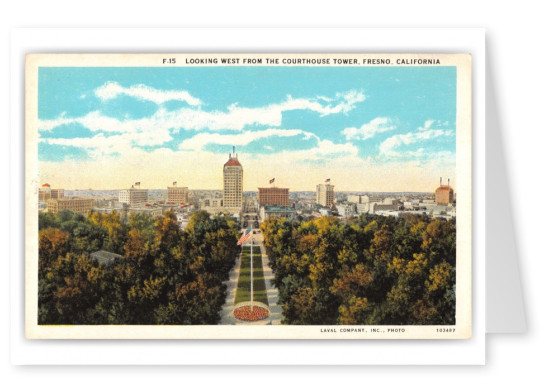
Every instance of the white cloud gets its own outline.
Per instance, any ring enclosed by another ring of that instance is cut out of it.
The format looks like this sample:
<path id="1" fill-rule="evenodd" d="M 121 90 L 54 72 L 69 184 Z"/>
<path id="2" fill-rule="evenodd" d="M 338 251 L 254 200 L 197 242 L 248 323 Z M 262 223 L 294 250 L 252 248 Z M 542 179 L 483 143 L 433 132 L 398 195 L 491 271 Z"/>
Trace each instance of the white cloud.
<path id="1" fill-rule="evenodd" d="M 344 129 L 341 133 L 345 135 L 347 140 L 354 140 L 352 139 L 365 140 L 371 138 L 377 134 L 389 131 L 396 129 L 396 126 L 392 124 L 392 120 L 388 118 L 382 117 L 377 117 L 372 120 L 368 123 L 363 125 L 359 128 L 351 127 Z"/>
<path id="2" fill-rule="evenodd" d="M 126 88 L 115 82 L 108 82 L 103 85 L 94 91 L 95 95 L 102 100 L 108 100 L 113 99 L 121 95 L 125 95 L 139 99 L 153 102 L 157 104 L 161 104 L 170 101 L 183 101 L 192 106 L 198 106 L 202 104 L 201 100 L 192 96 L 189 92 L 182 90 L 159 90 L 142 84 L 136 85 Z"/>
<path id="3" fill-rule="evenodd" d="M 388 138 L 380 144 L 379 149 L 381 155 L 388 157 L 419 156 L 423 156 L 423 149 L 421 148 L 415 151 L 402 152 L 395 150 L 404 145 L 409 145 L 442 136 L 449 136 L 453 134 L 453 131 L 449 130 L 435 129 L 430 129 L 421 131 L 395 135 Z"/>
<path id="4" fill-rule="evenodd" d="M 430 129 L 433 123 L 434 125 L 435 121 L 436 120 L 428 119 L 430 120 L 426 120 L 423 126 L 418 128 L 419 131 L 422 131 Z"/>
<path id="5" fill-rule="evenodd" d="M 172 138 L 167 130 L 162 130 L 144 132 L 117 134 L 119 135 L 107 135 L 100 133 L 90 138 L 40 138 L 39 141 L 52 145 L 71 146 L 86 149 L 92 158 L 98 159 L 107 155 L 116 154 L 123 154 L 127 153 L 136 147 L 156 147 L 172 140 Z"/>
<path id="6" fill-rule="evenodd" d="M 307 162 L 328 162 L 331 164 L 339 164 L 344 163 L 351 164 L 366 163 L 358 157 L 358 148 L 350 143 L 339 144 L 328 140 L 322 140 L 318 139 L 317 145 L 313 148 L 300 150 L 288 151 L 289 150 L 274 153 L 266 156 L 266 158 L 275 161 L 283 161 L 289 164 L 298 166 L 302 163 Z"/>
<path id="7" fill-rule="evenodd" d="M 255 131 L 247 131 L 242 133 L 236 134 L 200 133 L 182 142 L 179 147 L 182 150 L 201 151 L 207 144 L 229 145 L 242 146 L 247 145 L 252 142 L 261 139 L 275 136 L 280 137 L 291 137 L 299 135 L 304 135 L 303 139 L 318 138 L 312 133 L 297 129 L 265 129 L 267 130 Z"/>
<path id="8" fill-rule="evenodd" d="M 355 104 L 364 101 L 366 98 L 364 94 L 359 91 L 351 90 L 344 93 L 337 93 L 334 98 L 319 96 L 315 100 L 300 98 L 292 98 L 291 96 L 287 96 L 287 100 L 282 103 L 269 106 L 273 110 L 279 111 L 302 110 L 309 110 L 320 113 L 322 117 L 331 114 L 341 113 L 346 113 L 355 108 Z M 320 100 L 329 104 L 324 105 L 319 102 Z M 332 102 L 339 102 L 334 105 L 331 105 Z"/>
<path id="9" fill-rule="evenodd" d="M 138 119 L 131 119 L 121 120 L 103 115 L 98 111 L 91 112 L 82 117 L 68 118 L 63 115 L 53 120 L 39 120 L 38 127 L 40 131 L 50 131 L 58 126 L 77 123 L 95 132 L 99 131 L 128 133 L 161 129 L 209 130 L 213 131 L 224 130 L 234 130 L 241 131 L 246 125 L 267 126 L 281 126 L 283 111 L 300 110 L 308 110 L 316 112 L 323 116 L 339 113 L 346 113 L 354 108 L 356 103 L 366 100 L 362 92 L 355 91 L 347 91 L 349 92 L 336 94 L 335 98 L 325 98 L 334 103 L 322 104 L 316 100 L 300 98 L 296 99 L 289 96 L 284 102 L 256 108 L 240 107 L 236 104 L 230 105 L 226 111 L 204 111 L 198 108 L 183 108 L 173 111 L 167 111 L 162 107 L 150 117 Z M 105 97 L 114 96 L 114 92 L 110 92 L 113 88 L 116 92 L 118 88 L 110 87 L 102 90 L 101 95 Z"/>

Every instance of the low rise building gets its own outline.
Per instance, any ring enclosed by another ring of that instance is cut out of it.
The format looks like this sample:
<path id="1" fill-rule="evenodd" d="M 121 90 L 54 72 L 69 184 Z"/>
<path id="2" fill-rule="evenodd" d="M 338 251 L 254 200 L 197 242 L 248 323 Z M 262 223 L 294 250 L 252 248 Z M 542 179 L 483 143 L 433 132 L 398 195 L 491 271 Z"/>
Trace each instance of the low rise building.
<path id="1" fill-rule="evenodd" d="M 400 200 L 397 199 L 392 197 L 386 197 L 383 201 L 382 203 L 385 205 L 399 205 L 401 203 Z"/>
<path id="2" fill-rule="evenodd" d="M 376 203 L 370 203 L 370 213 L 373 214 L 377 214 L 377 212 L 384 211 L 395 211 L 399 210 L 399 204 L 388 204 L 380 203 L 382 204 Z"/>
<path id="3" fill-rule="evenodd" d="M 137 206 L 138 207 L 130 207 L 128 211 L 129 214 L 143 214 L 148 215 L 155 218 L 158 217 L 162 216 L 163 212 L 163 208 L 159 206 L 145 206 L 141 207 Z"/>
<path id="4" fill-rule="evenodd" d="M 277 205 L 268 205 L 260 207 L 260 216 L 262 223 L 266 219 L 271 217 L 294 218 L 296 215 L 296 211 L 289 207 Z"/>
<path id="5" fill-rule="evenodd" d="M 41 201 L 45 202 L 50 199 L 59 199 L 64 198 L 64 189 L 52 189 L 50 185 L 47 183 L 42 185 L 42 186 L 39 190 L 39 201 Z"/>
<path id="6" fill-rule="evenodd" d="M 102 250 L 90 253 L 90 258 L 107 267 L 111 267 L 112 266 L 123 258 L 121 255 L 114 253 L 109 252 Z"/>
<path id="7" fill-rule="evenodd" d="M 209 198 L 204 198 L 199 201 L 201 209 L 206 208 L 216 208 L 223 207 L 224 205 L 224 201 L 222 197 L 213 197 Z"/>
<path id="8" fill-rule="evenodd" d="M 356 204 L 350 203 L 340 203 L 342 204 L 337 204 L 336 208 L 340 216 L 344 217 L 348 217 L 353 216 L 356 212 Z"/>
<path id="9" fill-rule="evenodd" d="M 349 195 L 347 196 L 347 200 L 349 203 L 360 204 L 364 204 L 369 203 L 369 197 L 366 195 Z"/>
<path id="10" fill-rule="evenodd" d="M 94 208 L 95 201 L 91 198 L 65 198 L 61 199 L 50 199 L 46 201 L 46 206 L 48 211 L 55 214 L 62 210 L 70 210 L 75 213 L 82 214 L 86 214 Z"/>
<path id="11" fill-rule="evenodd" d="M 369 203 L 362 203 L 360 204 L 356 204 L 356 209 L 359 214 L 369 213 Z"/>

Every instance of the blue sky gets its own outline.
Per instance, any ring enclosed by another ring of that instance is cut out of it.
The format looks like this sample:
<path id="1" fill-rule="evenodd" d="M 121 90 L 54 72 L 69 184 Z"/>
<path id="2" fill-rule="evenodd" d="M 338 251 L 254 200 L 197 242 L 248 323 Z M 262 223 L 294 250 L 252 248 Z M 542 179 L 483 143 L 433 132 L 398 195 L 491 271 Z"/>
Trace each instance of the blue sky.
<path id="1" fill-rule="evenodd" d="M 224 163 L 234 144 L 245 170 L 245 188 L 251 190 L 264 185 L 264 177 L 277 177 L 277 183 L 295 190 L 308 190 L 323 178 L 329 177 L 343 190 L 432 191 L 441 176 L 455 178 L 456 67 L 239 67 L 95 68 L 40 68 L 38 102 L 40 180 L 52 182 L 54 187 L 77 188 L 121 188 L 139 180 L 149 188 L 163 188 L 175 180 L 192 188 L 221 188 L 220 165 Z"/>

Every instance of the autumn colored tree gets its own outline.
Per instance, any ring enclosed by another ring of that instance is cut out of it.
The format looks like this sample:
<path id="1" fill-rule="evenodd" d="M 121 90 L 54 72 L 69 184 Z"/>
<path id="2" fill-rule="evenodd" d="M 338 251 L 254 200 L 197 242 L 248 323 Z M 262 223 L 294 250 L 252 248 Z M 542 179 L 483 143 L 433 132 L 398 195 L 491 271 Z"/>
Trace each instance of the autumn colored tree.
<path id="1" fill-rule="evenodd" d="M 266 248 L 275 277 L 274 281 L 280 292 L 280 303 L 283 309 L 284 323 L 293 324 L 455 324 L 455 220 L 433 220 L 423 215 L 408 215 L 398 218 L 364 214 L 356 218 L 343 221 L 328 217 L 305 221 L 271 218 L 264 221 L 261 228 L 264 235 Z"/>
<path id="2" fill-rule="evenodd" d="M 39 324 L 216 324 L 226 295 L 225 281 L 235 261 L 238 251 L 237 241 L 238 229 L 234 222 L 223 216 L 213 217 L 203 212 L 193 214 L 185 231 L 181 230 L 173 213 L 169 211 L 156 220 L 147 216 L 131 214 L 127 223 L 123 222 L 118 213 L 104 214 L 93 212 L 87 216 L 77 215 L 69 211 L 62 211 L 56 215 L 40 214 L 41 228 L 39 235 Z M 99 264 L 90 258 L 90 253 L 99 249 L 120 254 L 123 258 L 110 265 Z"/>

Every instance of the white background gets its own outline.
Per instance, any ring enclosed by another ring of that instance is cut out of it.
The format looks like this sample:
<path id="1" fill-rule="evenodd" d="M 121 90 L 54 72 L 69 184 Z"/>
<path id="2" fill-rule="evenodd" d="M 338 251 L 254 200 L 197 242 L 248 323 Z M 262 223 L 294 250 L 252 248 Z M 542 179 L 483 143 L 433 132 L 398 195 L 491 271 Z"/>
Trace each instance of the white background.
<path id="1" fill-rule="evenodd" d="M 549 177 L 551 128 L 548 123 L 550 80 L 548 67 L 551 62 L 548 39 L 551 33 L 547 12 L 535 2 L 485 4 L 480 1 L 445 2 L 439 1 L 400 1 L 375 3 L 344 1 L 322 1 L 301 5 L 296 0 L 265 3 L 258 1 L 195 5 L 165 1 L 146 2 L 143 8 L 135 2 L 98 1 L 87 3 L 69 1 L 27 2 L 21 1 L 5 6 L 0 16 L 2 32 L 2 111 L 3 135 L 0 153 L 2 167 L 9 166 L 9 146 L 7 132 L 9 128 L 9 35 L 11 27 L 128 27 L 244 27 L 485 27 L 487 32 L 487 62 L 492 71 L 511 188 L 510 192 L 514 207 L 513 215 L 520 254 L 520 265 L 527 311 L 528 334 L 515 336 L 491 335 L 487 337 L 487 365 L 483 367 L 399 367 L 327 368 L 189 368 L 175 367 L 153 368 L 107 367 L 100 368 L 14 367 L 9 364 L 8 272 L 2 273 L 1 300 L 3 307 L 2 325 L 5 331 L 1 339 L 3 382 L 9 389 L 96 389 L 100 388 L 151 389 L 199 387 L 209 384 L 221 387 L 237 384 L 242 390 L 247 383 L 270 389 L 281 389 L 295 386 L 312 388 L 322 386 L 337 389 L 349 387 L 396 389 L 463 389 L 469 387 L 515 388 L 549 384 L 547 380 L 550 314 L 548 282 L 551 266 L 548 250 L 549 212 L 545 207 L 550 190 Z M 7 223 L 8 190 L 1 195 L 4 214 L 1 248 L 6 249 L 10 229 Z M 8 177 L 2 181 L 7 188 Z M 226 356 L 231 359 L 231 349 Z"/>

